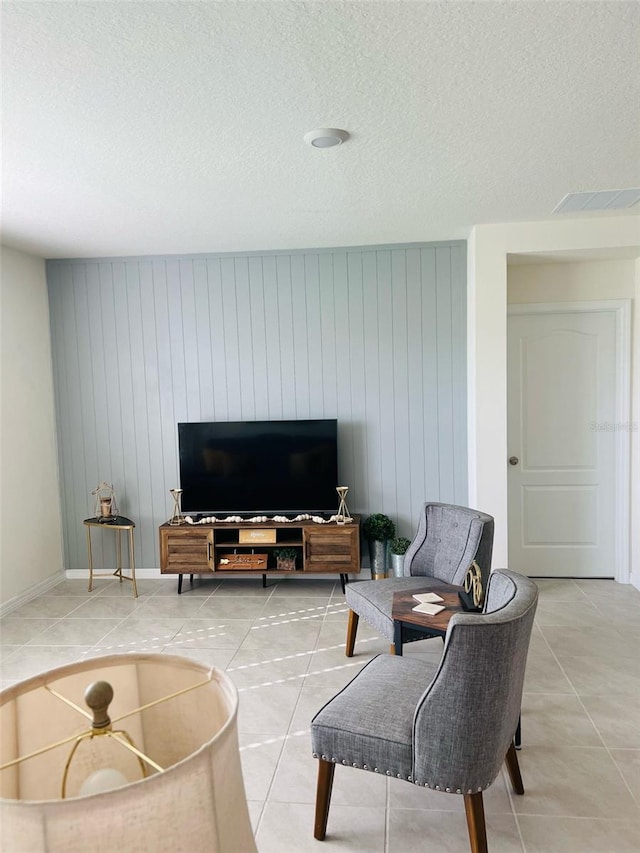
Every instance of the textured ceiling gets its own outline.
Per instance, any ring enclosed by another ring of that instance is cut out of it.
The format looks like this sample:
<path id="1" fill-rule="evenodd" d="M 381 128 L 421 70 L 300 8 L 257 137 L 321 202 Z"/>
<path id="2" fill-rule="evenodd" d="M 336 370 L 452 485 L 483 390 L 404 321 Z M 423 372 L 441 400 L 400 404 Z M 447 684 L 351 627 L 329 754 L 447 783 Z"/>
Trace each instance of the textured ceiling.
<path id="1" fill-rule="evenodd" d="M 268 2 L 17 2 L 2 2 L 3 141 L 3 243 L 46 257 L 63 257 L 257 250 L 423 241 L 464 237 L 474 223 L 547 218 L 566 192 L 640 186 L 640 4 L 633 2 Z M 336 149 L 316 150 L 303 143 L 304 132 L 323 125 L 348 129 L 352 139 Z"/>

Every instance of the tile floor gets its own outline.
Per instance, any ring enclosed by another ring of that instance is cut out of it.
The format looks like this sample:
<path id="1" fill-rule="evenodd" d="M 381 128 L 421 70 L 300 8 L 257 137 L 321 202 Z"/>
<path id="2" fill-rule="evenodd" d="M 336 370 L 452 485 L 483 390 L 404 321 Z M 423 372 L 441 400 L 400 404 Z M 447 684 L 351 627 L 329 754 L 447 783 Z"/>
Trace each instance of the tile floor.
<path id="1" fill-rule="evenodd" d="M 309 725 L 310 717 L 374 655 L 389 647 L 361 622 L 354 659 L 344 658 L 346 610 L 339 583 L 287 578 L 263 590 L 258 579 L 200 581 L 177 597 L 175 580 L 140 580 L 140 599 L 132 600 L 130 586 L 106 579 L 89 595 L 84 581 L 67 581 L 5 617 L 0 624 L 2 648 L 2 687 L 49 668 L 89 656 L 141 650 L 184 655 L 227 670 L 240 692 L 239 732 L 247 795 L 260 853 L 286 853 L 360 851 L 367 853 L 465 853 L 469 851 L 462 799 L 349 768 L 337 769 L 326 842 L 315 842 L 312 835 L 316 765 L 310 754 Z M 640 851 L 640 591 L 608 581 L 540 580 L 540 602 L 530 651 L 523 704 L 523 748 L 519 756 L 527 795 L 514 797 L 503 774 L 484 796 L 491 853 L 623 853 Z M 409 646 L 406 653 L 436 657 L 441 653 L 442 641 L 433 640 Z"/>

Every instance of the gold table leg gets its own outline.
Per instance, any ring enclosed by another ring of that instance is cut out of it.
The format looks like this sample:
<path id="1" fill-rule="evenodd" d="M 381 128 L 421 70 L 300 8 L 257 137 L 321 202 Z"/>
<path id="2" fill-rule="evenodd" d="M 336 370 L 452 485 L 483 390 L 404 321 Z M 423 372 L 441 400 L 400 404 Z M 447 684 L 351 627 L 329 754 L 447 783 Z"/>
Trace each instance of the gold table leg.
<path id="1" fill-rule="evenodd" d="M 116 528 L 116 570 L 114 573 L 115 576 L 119 577 L 119 582 L 122 583 L 122 561 L 121 538 L 121 530 Z"/>
<path id="2" fill-rule="evenodd" d="M 92 591 L 93 567 L 92 552 L 91 541 L 90 528 L 87 524 L 86 529 L 88 556 L 89 579 L 88 592 Z"/>
<path id="3" fill-rule="evenodd" d="M 136 581 L 135 576 L 135 566 L 134 543 L 134 533 L 133 529 L 129 529 L 129 556 L 131 576 L 132 584 L 133 584 L 134 596 L 136 598 L 138 597 Z"/>

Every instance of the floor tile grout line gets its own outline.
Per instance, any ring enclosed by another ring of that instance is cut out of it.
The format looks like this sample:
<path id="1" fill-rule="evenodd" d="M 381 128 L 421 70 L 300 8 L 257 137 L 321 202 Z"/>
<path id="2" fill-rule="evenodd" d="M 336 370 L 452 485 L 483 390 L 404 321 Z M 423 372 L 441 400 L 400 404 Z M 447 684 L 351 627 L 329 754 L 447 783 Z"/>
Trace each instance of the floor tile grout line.
<path id="1" fill-rule="evenodd" d="M 604 748 L 617 771 L 620 778 L 630 795 L 634 803 L 640 804 L 631 787 L 611 752 L 611 750 L 606 743 L 603 736 L 588 710 L 584 704 L 581 697 L 572 681 L 569 677 L 541 628 L 541 632 L 546 643 L 558 666 L 567 680 L 568 680 L 582 709 L 594 728 L 602 743 L 602 748 Z M 601 748 L 599 747 L 590 747 L 593 748 Z"/>
<path id="2" fill-rule="evenodd" d="M 308 656 L 308 662 L 291 715 L 286 733 L 283 739 L 282 744 L 275 763 L 275 767 L 268 784 L 262 809 L 255 831 L 255 837 L 257 838 L 270 798 L 285 750 L 285 746 L 288 740 L 290 734 L 290 730 L 301 698 L 303 688 L 306 682 L 307 674 L 309 668 L 312 655 L 316 650 L 319 640 L 320 632 L 316 638 L 313 651 Z"/>

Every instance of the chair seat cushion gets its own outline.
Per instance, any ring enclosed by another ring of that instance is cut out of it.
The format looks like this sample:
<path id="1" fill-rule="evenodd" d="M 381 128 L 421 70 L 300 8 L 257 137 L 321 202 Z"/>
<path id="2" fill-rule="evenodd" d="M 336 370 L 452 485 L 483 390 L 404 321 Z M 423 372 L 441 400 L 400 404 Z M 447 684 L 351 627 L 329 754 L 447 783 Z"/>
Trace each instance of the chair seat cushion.
<path id="1" fill-rule="evenodd" d="M 345 592 L 347 605 L 363 619 L 382 636 L 392 642 L 394 638 L 393 620 L 391 616 L 394 593 L 409 589 L 424 589 L 428 581 L 423 576 L 399 578 L 389 578 L 376 581 L 363 581 L 347 584 Z"/>
<path id="2" fill-rule="evenodd" d="M 411 781 L 412 767 L 412 735 L 414 715 L 418 701 L 437 670 L 437 665 L 402 657 L 379 655 L 372 660 L 346 687 L 317 713 L 311 724 L 312 743 L 314 755 L 329 761 L 385 774 Z"/>

